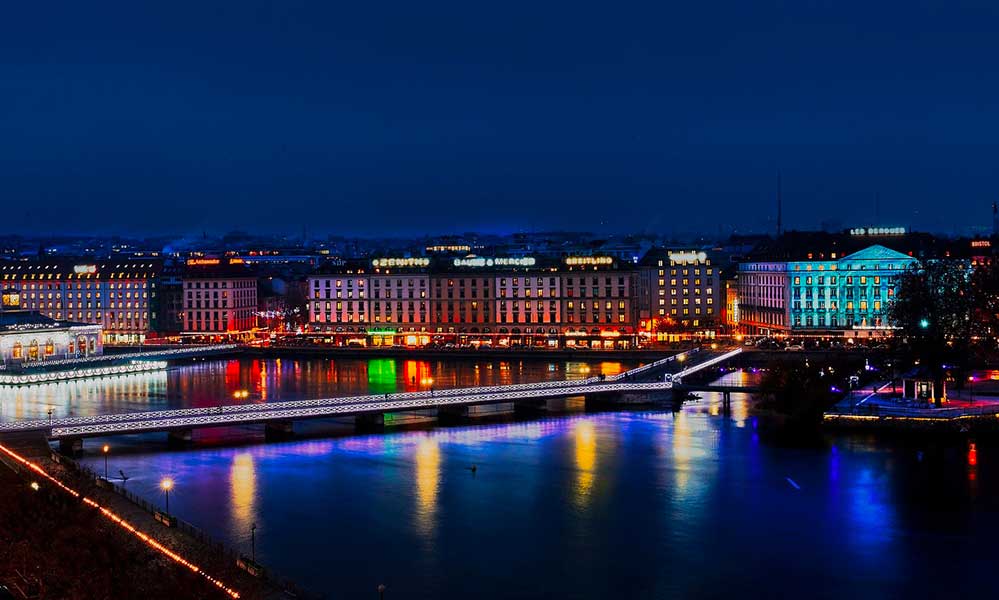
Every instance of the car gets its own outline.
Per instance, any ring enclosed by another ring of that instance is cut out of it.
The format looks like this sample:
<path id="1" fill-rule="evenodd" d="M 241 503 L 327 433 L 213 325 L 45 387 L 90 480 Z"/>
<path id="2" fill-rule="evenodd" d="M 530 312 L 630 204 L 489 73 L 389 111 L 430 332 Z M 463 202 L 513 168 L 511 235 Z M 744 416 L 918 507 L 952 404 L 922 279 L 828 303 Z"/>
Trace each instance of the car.
<path id="1" fill-rule="evenodd" d="M 793 345 L 789 345 L 784 349 L 787 351 L 800 351 L 804 350 L 803 346 L 799 344 L 791 344 Z"/>

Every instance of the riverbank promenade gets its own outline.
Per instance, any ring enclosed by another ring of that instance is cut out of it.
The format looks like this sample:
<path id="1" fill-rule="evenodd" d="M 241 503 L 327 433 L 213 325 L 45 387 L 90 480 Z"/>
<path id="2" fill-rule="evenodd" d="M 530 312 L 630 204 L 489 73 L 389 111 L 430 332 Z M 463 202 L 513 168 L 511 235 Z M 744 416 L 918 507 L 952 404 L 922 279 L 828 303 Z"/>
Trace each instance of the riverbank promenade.
<path id="1" fill-rule="evenodd" d="M 868 428 L 872 427 L 922 429 L 928 428 L 959 431 L 979 430 L 983 428 L 993 429 L 999 416 L 999 388 L 993 380 L 976 386 L 970 384 L 959 390 L 948 391 L 946 400 L 939 407 L 931 402 L 902 398 L 901 382 L 877 381 L 851 393 L 824 414 L 824 421 L 830 425 Z"/>

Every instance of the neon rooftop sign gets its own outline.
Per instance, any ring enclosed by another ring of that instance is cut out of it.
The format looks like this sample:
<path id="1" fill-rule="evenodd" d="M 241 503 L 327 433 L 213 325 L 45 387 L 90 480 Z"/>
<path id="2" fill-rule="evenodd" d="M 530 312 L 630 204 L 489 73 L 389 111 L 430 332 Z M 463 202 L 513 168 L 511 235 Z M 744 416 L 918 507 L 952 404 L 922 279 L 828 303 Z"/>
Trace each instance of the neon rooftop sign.
<path id="1" fill-rule="evenodd" d="M 477 267 L 510 266 L 514 267 L 525 266 L 532 266 L 536 264 L 536 259 L 533 257 L 509 258 L 504 257 L 500 258 L 492 257 L 468 257 L 466 258 L 457 258 L 453 260 L 453 265 L 457 267 Z"/>

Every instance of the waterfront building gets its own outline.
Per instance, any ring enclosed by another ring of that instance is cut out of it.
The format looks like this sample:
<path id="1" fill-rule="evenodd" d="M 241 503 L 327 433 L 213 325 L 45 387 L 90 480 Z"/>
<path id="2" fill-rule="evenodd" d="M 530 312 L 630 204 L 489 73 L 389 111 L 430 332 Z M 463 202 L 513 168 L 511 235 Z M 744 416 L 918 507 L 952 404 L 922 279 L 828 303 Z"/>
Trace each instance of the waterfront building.
<path id="1" fill-rule="evenodd" d="M 257 291 L 257 279 L 239 259 L 197 258 L 187 260 L 183 283 L 184 303 L 183 334 L 208 341 L 218 341 L 250 338 L 256 326 L 256 314 L 258 310 Z"/>
<path id="2" fill-rule="evenodd" d="M 335 259 L 326 263 L 315 273 L 307 278 L 309 320 L 313 331 L 340 334 L 340 342 L 355 345 L 365 345 L 370 313 L 367 292 L 369 288 L 369 278 L 366 262 Z"/>
<path id="3" fill-rule="evenodd" d="M 789 319 L 787 305 L 788 289 L 787 262 L 752 260 L 738 264 L 738 291 L 739 323 L 742 330 L 746 333 L 764 335 L 787 334 Z"/>
<path id="4" fill-rule="evenodd" d="M 720 270 L 704 250 L 677 247 L 677 249 L 652 249 L 639 262 L 637 294 L 639 327 L 644 337 L 661 341 L 673 341 L 695 337 L 714 337 L 722 324 L 722 312 L 725 298 L 721 293 Z"/>
<path id="5" fill-rule="evenodd" d="M 308 278 L 310 329 L 341 345 L 393 345 L 422 346 L 428 344 L 466 346 L 556 346 L 623 347 L 631 344 L 634 330 L 630 289 L 633 284 L 633 270 L 619 270 L 615 258 L 599 256 L 600 264 L 588 262 L 594 257 L 571 257 L 563 259 L 542 259 L 531 256 L 495 257 L 470 255 L 430 259 L 421 257 L 372 258 L 364 264 L 343 262 L 327 265 Z M 569 301 L 563 292 L 567 283 L 572 284 L 573 298 Z"/>
<path id="6" fill-rule="evenodd" d="M 562 292 L 562 307 L 561 332 L 565 339 L 565 347 L 612 348 L 624 349 L 633 346 L 636 338 L 634 292 L 637 282 L 637 274 L 633 264 L 623 263 L 614 257 L 602 256 L 569 256 L 564 258 L 560 273 Z"/>
<path id="7" fill-rule="evenodd" d="M 835 252 L 814 254 L 810 259 L 787 261 L 751 261 L 739 265 L 739 297 L 740 325 L 748 333 L 759 334 L 810 335 L 860 337 L 869 337 L 890 334 L 891 324 L 885 319 L 885 313 L 896 292 L 899 276 L 918 262 L 915 258 L 880 245 L 873 245 L 843 257 L 838 257 Z"/>
<path id="8" fill-rule="evenodd" d="M 14 288 L 7 288 L 2 291 L 2 301 L 0 305 L 0 364 L 6 369 L 33 363 L 43 363 L 47 361 L 101 355 L 103 350 L 101 325 L 55 320 L 35 310 L 22 309 L 23 296 L 20 291 Z"/>
<path id="9" fill-rule="evenodd" d="M 22 307 L 53 320 L 100 325 L 104 344 L 134 344 L 144 342 L 147 336 L 158 327 L 158 282 L 163 263 L 156 259 L 129 259 L 97 261 L 73 261 L 46 259 L 13 261 L 0 264 L 0 286 L 19 292 Z"/>
<path id="10" fill-rule="evenodd" d="M 477 272 L 469 270 L 445 269 L 431 274 L 431 295 L 432 317 L 435 333 L 456 336 L 457 343 L 467 343 L 471 338 L 481 343 L 487 334 L 491 334 L 496 324 L 494 308 L 495 294 L 495 280 L 492 273 Z"/>
<path id="11" fill-rule="evenodd" d="M 428 328 L 430 324 L 430 297 L 429 258 L 381 258 L 371 260 L 372 268 L 370 282 L 370 322 L 374 325 L 375 343 L 394 343 L 397 333 L 408 339 L 406 345 L 425 345 L 429 343 Z"/>
<path id="12" fill-rule="evenodd" d="M 724 278 L 723 283 L 725 294 L 725 311 L 724 322 L 728 331 L 735 331 L 738 327 L 740 323 L 740 311 L 738 291 L 738 277 L 733 278 Z"/>

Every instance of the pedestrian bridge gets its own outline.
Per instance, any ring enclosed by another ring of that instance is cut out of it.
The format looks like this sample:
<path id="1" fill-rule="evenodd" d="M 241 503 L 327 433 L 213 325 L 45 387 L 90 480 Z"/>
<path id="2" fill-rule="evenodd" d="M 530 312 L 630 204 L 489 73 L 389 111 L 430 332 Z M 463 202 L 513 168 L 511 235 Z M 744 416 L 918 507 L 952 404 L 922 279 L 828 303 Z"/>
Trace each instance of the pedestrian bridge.
<path id="1" fill-rule="evenodd" d="M 84 438 L 155 432 L 187 432 L 200 428 L 261 424 L 289 432 L 293 421 L 351 416 L 361 418 L 399 412 L 449 409 L 483 405 L 512 404 L 577 396 L 619 397 L 625 395 L 646 394 L 651 400 L 672 398 L 672 390 L 682 378 L 730 359 L 742 351 L 738 348 L 727 352 L 691 351 L 676 355 L 612 376 L 596 376 L 581 380 L 448 389 L 376 395 L 367 395 L 280 402 L 139 412 L 4 423 L 0 423 L 0 434 L 30 431 L 42 432 L 51 439 L 76 443 Z"/>

